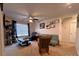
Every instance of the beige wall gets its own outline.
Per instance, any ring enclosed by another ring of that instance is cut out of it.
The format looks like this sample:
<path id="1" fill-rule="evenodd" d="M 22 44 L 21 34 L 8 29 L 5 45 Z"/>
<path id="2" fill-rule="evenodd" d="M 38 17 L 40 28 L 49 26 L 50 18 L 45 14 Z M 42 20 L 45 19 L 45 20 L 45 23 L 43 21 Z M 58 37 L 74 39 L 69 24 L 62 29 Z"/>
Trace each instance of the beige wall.
<path id="1" fill-rule="evenodd" d="M 79 55 L 79 15 L 77 18 L 77 26 L 76 37 L 76 47 L 78 55 Z"/>
<path id="2" fill-rule="evenodd" d="M 46 29 L 40 29 L 40 23 L 45 23 L 45 25 L 49 24 L 50 22 L 51 20 L 52 22 L 52 19 L 48 19 L 46 20 L 40 21 L 39 23 L 39 20 L 36 24 L 36 29 L 35 29 L 38 33 L 43 34 L 59 34 L 59 23 L 57 23 L 55 28 L 48 29 L 44 28 Z"/>
<path id="3" fill-rule="evenodd" d="M 3 23 L 3 11 L 2 13 L 0 8 L 0 55 L 4 55 L 4 36 Z"/>
<path id="4" fill-rule="evenodd" d="M 41 34 L 52 34 L 53 35 L 54 34 L 59 35 L 60 41 L 61 39 L 61 34 L 60 36 L 61 32 L 61 19 L 59 19 L 59 23 L 57 23 L 55 24 L 55 28 L 47 29 L 45 26 L 45 29 L 40 29 L 40 23 L 45 23 L 46 26 L 48 24 L 53 20 L 55 19 L 46 19 L 41 21 L 36 22 L 36 24 L 35 31 L 36 31 Z"/>
<path id="5" fill-rule="evenodd" d="M 77 28 L 77 36 L 76 43 L 76 47 L 78 55 L 79 55 L 79 28 Z"/>
<path id="6" fill-rule="evenodd" d="M 32 32 L 35 32 L 35 23 L 33 22 L 34 23 L 30 23 L 30 34 L 31 36 Z"/>

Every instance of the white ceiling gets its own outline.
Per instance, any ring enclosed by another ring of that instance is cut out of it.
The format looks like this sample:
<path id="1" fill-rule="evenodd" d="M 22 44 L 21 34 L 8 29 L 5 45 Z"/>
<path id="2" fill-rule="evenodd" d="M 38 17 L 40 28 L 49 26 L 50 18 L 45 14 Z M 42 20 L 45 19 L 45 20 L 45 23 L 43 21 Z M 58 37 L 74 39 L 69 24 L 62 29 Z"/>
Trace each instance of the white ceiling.
<path id="1" fill-rule="evenodd" d="M 79 4 L 72 4 L 68 5 L 67 3 L 62 3 L 64 4 L 60 3 L 55 4 L 57 3 L 48 3 L 50 4 L 42 3 L 37 3 L 35 4 L 31 3 L 33 4 L 29 3 L 31 4 L 25 3 L 26 4 L 22 3 L 14 3 L 16 4 L 12 3 L 8 3 L 3 5 L 5 15 L 13 17 L 17 19 L 17 18 L 24 19 L 25 19 L 29 16 L 31 16 L 36 17 L 40 19 L 47 18 L 55 18 L 67 16 L 75 14 L 78 14 L 79 12 Z M 70 6 L 72 6 L 72 8 L 67 8 Z"/>

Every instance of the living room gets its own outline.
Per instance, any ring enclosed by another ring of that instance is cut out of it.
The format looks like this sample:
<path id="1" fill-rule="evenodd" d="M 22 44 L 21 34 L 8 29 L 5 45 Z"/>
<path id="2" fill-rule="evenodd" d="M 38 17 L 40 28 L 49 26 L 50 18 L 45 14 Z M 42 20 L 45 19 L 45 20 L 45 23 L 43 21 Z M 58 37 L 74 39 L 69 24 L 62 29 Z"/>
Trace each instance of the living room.
<path id="1" fill-rule="evenodd" d="M 4 3 L 3 6 L 4 19 L 5 29 L 4 33 L 10 32 L 12 31 L 12 37 L 10 36 L 11 34 L 7 35 L 9 34 L 3 35 L 7 37 L 8 37 L 9 40 L 6 42 L 4 39 L 5 43 L 5 55 L 10 56 L 10 55 L 13 56 L 21 56 L 19 55 L 26 56 L 36 56 L 40 55 L 55 56 L 77 56 L 78 54 L 78 49 L 76 49 L 76 47 L 78 48 L 77 44 L 76 46 L 76 34 L 78 34 L 76 30 L 77 30 L 77 25 L 78 15 L 79 11 L 78 13 L 79 7 L 76 5 L 79 5 L 79 4 L 65 4 L 67 3 L 59 4 L 53 4 L 55 3 L 49 4 L 23 4 L 21 3 L 17 4 L 19 3 L 11 4 L 12 3 L 8 4 Z M 47 43 L 48 45 L 47 50 L 42 49 L 41 45 L 43 46 L 44 45 L 45 47 Z M 23 46 L 24 45 L 26 44 L 21 42 L 23 42 L 27 41 L 27 46 Z M 40 51 L 42 50 L 42 52 L 48 52 L 46 53 L 40 54 Z M 35 36 L 34 40 L 32 36 L 35 35 L 36 33 L 36 38 Z M 48 38 L 51 41 L 46 41 Z M 13 29 L 11 30 L 9 30 L 9 29 L 10 26 L 10 29 Z M 10 38 L 12 38 L 12 39 L 11 41 Z M 46 40 L 44 40 L 45 38 Z M 19 43 L 20 45 L 18 45 Z M 21 44 L 22 46 L 20 46 Z M 10 25 L 7 25 L 8 24 Z M 19 39 L 20 38 L 22 39 Z M 66 52 L 63 52 L 64 51 Z"/>

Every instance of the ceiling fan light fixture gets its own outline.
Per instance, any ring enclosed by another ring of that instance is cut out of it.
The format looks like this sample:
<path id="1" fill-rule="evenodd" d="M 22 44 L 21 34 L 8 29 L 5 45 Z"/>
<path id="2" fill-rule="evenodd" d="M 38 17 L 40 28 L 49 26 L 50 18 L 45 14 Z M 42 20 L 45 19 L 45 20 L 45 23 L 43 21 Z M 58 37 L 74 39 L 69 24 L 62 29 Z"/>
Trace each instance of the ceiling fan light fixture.
<path id="1" fill-rule="evenodd" d="M 32 23 L 34 21 L 31 19 L 29 19 L 29 22 Z"/>
<path id="2" fill-rule="evenodd" d="M 34 18 L 30 17 L 28 18 L 31 20 Z"/>
<path id="3" fill-rule="evenodd" d="M 33 21 L 33 19 L 30 15 L 29 20 L 29 22 L 32 23 Z"/>

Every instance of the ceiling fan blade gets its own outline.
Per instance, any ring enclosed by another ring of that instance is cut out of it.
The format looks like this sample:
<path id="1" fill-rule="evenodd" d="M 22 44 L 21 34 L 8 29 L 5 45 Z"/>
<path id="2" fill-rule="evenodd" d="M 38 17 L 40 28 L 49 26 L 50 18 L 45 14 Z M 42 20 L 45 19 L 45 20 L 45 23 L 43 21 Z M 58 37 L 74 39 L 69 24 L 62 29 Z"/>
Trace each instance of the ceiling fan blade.
<path id="1" fill-rule="evenodd" d="M 39 19 L 32 19 L 37 21 Z"/>

